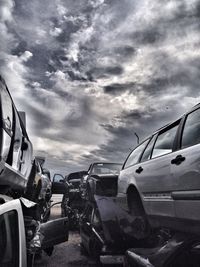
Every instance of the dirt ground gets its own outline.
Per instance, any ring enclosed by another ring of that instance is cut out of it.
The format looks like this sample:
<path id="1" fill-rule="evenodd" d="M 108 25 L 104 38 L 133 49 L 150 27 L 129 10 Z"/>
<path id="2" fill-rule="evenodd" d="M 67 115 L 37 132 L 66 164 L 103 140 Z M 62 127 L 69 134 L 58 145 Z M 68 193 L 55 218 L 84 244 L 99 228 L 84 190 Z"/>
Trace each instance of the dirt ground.
<path id="1" fill-rule="evenodd" d="M 43 253 L 41 258 L 40 259 L 36 259 L 35 262 L 34 267 L 69 267 L 81 266 L 88 267 L 97 266 L 97 264 L 96 263 L 85 256 L 81 255 L 80 248 L 80 237 L 78 232 L 70 232 L 68 242 L 63 243 L 59 245 L 55 246 L 52 256 L 50 257 Z M 52 210 L 52 218 L 56 218 L 60 216 L 60 208 L 59 206 L 55 206 Z"/>

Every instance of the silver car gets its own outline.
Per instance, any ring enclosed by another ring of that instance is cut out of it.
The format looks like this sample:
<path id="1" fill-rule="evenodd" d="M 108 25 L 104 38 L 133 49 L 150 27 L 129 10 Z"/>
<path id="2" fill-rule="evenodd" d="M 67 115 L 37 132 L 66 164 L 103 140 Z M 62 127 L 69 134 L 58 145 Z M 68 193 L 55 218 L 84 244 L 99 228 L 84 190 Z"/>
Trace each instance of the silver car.
<path id="1" fill-rule="evenodd" d="M 154 228 L 159 227 L 166 227 L 178 230 L 196 233 L 200 234 L 200 103 L 191 110 L 176 121 L 160 129 L 145 140 L 134 149 L 127 158 L 124 164 L 118 180 L 118 190 L 117 201 L 125 208 L 134 215 L 143 217 L 147 224 Z M 141 226 L 141 230 L 146 228 Z"/>

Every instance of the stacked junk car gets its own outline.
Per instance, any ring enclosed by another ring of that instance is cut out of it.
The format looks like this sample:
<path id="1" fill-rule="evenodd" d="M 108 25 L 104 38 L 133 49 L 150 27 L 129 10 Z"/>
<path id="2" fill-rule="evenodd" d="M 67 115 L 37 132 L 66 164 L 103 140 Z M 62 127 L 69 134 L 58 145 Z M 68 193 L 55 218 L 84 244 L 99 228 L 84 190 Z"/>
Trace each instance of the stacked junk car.
<path id="1" fill-rule="evenodd" d="M 79 230 L 81 242 L 80 246 L 82 253 L 96 261 L 96 266 L 105 265 L 132 267 L 200 267 L 200 157 L 200 104 L 196 106 L 177 120 L 161 128 L 143 141 L 131 151 L 124 163 L 102 162 L 92 163 L 87 171 L 78 171 L 69 174 L 65 177 L 56 173 L 56 178 L 51 183 L 49 171 L 43 167 L 44 158 L 40 157 L 34 158 L 32 144 L 26 131 L 26 125 L 23 114 L 17 111 L 4 80 L 0 78 L 0 106 L 1 130 L 0 141 L 1 146 L 0 165 L 0 266 L 26 267 L 33 266 L 35 256 L 43 250 L 50 256 L 55 245 L 67 241 L 69 230 Z M 62 217 L 54 220 L 50 220 L 51 206 L 51 197 L 53 193 L 62 195 L 61 211 Z"/>
<path id="2" fill-rule="evenodd" d="M 55 245 L 68 240 L 68 219 L 63 217 L 49 222 L 50 206 L 49 202 L 54 185 L 50 181 L 48 175 L 48 170 L 43 169 L 39 160 L 33 158 L 33 151 L 32 144 L 26 131 L 24 114 L 18 112 L 12 99 L 5 82 L 0 76 L 0 119 L 1 123 L 0 128 L 0 142 L 1 148 L 0 153 L 0 266 L 22 267 L 33 266 L 35 255 L 39 254 L 43 249 L 50 256 Z"/>

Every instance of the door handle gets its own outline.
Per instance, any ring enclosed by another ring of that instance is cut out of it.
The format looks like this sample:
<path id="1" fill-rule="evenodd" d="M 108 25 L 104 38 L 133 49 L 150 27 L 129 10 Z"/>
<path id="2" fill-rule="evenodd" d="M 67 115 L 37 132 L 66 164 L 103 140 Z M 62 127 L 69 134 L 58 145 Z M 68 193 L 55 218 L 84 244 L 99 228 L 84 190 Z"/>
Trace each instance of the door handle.
<path id="1" fill-rule="evenodd" d="M 135 172 L 139 174 L 143 171 L 143 168 L 141 166 L 137 169 L 136 170 Z"/>
<path id="2" fill-rule="evenodd" d="M 171 160 L 171 164 L 180 165 L 184 160 L 185 162 L 185 157 L 181 156 L 183 155 L 178 155 L 177 157 Z"/>

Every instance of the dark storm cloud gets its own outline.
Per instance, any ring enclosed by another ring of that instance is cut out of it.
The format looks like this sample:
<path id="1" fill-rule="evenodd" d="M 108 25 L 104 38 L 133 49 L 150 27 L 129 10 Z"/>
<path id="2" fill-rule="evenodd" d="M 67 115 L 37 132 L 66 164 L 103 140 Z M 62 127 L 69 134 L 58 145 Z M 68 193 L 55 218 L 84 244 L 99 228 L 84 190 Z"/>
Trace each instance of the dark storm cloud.
<path id="1" fill-rule="evenodd" d="M 90 71 L 87 72 L 87 73 L 90 77 L 94 77 L 91 79 L 97 80 L 95 79 L 106 77 L 112 76 L 119 75 L 123 74 L 123 70 L 122 66 L 109 66 L 107 67 L 99 67 L 95 68 Z"/>
<path id="2" fill-rule="evenodd" d="M 96 160 L 123 161 L 131 148 L 136 145 L 135 131 L 143 139 L 153 131 L 170 121 L 174 119 L 187 109 L 200 100 L 200 70 L 199 29 L 200 25 L 199 16 L 200 5 L 198 0 L 184 1 L 174 0 L 170 1 L 146 0 L 139 1 L 121 0 L 85 0 L 81 1 L 67 0 L 35 0 L 31 1 L 21 0 L 2 0 L 0 7 L 0 27 L 1 35 L 0 68 L 5 77 L 18 106 L 27 112 L 29 131 L 36 149 L 45 152 L 48 157 L 52 157 L 51 164 L 55 163 L 60 166 L 65 164 L 75 171 Z"/>
<path id="3" fill-rule="evenodd" d="M 154 131 L 170 122 L 169 117 L 177 120 L 179 114 L 173 114 L 174 110 L 170 107 L 164 107 L 160 110 L 156 110 L 150 107 L 149 109 L 144 112 L 137 110 L 127 113 L 126 111 L 120 119 L 124 125 L 117 127 L 113 127 L 113 125 L 101 125 L 112 135 L 112 139 L 106 145 L 102 144 L 97 151 L 93 151 L 90 155 L 82 155 L 83 158 L 86 158 L 86 161 L 94 161 L 98 159 L 98 157 L 105 158 L 111 162 L 121 162 L 123 163 L 128 155 L 137 144 L 137 137 L 135 136 L 135 132 L 138 136 L 139 134 L 140 142 L 144 139 L 151 135 Z M 178 103 L 172 103 L 171 104 L 176 106 L 177 109 Z"/>
<path id="4" fill-rule="evenodd" d="M 53 125 L 53 124 L 48 115 L 49 114 L 41 114 L 41 112 L 37 110 L 34 106 L 29 105 L 28 103 L 24 103 L 24 109 L 28 115 L 28 120 L 31 120 L 33 129 L 35 129 L 35 134 L 40 133 L 38 134 L 42 134 L 44 130 L 45 129 L 49 129 L 54 126 Z"/>
<path id="5" fill-rule="evenodd" d="M 116 56 L 119 56 L 119 54 L 122 58 L 127 59 L 127 57 L 132 56 L 136 51 L 137 50 L 133 47 L 128 45 L 127 46 L 123 46 L 115 48 L 114 47 L 114 51 L 113 51 Z"/>
<path id="6" fill-rule="evenodd" d="M 105 125 L 103 126 L 112 136 L 112 138 L 109 143 L 100 145 L 98 150 L 91 151 L 91 155 L 86 155 L 82 154 L 82 156 L 88 164 L 91 162 L 98 161 L 100 157 L 101 158 L 107 161 L 112 162 L 119 162 L 123 163 L 127 155 L 132 149 L 136 144 L 136 137 L 134 136 L 134 132 L 131 127 L 126 128 L 124 127 L 118 127 L 116 128 L 111 125 Z"/>
<path id="7" fill-rule="evenodd" d="M 129 91 L 129 90 L 133 91 L 134 93 L 137 91 L 135 89 L 135 92 L 134 92 L 134 88 L 136 88 L 134 83 L 128 83 L 126 84 L 111 84 L 104 87 L 104 92 L 110 94 L 116 95 L 121 92 L 125 91 Z"/>
<path id="8" fill-rule="evenodd" d="M 136 44 L 137 45 L 152 45 L 158 42 L 164 38 L 162 37 L 165 37 L 159 29 L 160 28 L 156 28 L 150 27 L 152 28 L 148 28 L 142 31 L 137 31 L 133 32 L 130 36 Z"/>

